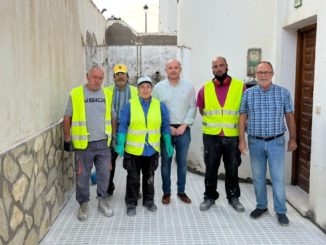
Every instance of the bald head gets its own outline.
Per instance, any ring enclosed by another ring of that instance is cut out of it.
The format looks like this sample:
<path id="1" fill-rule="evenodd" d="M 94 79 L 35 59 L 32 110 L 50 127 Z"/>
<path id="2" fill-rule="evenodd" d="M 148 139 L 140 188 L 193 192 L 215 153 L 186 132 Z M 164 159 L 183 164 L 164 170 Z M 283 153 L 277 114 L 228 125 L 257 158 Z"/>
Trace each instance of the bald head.
<path id="1" fill-rule="evenodd" d="M 221 62 L 225 62 L 223 63 L 227 64 L 227 62 L 225 58 L 226 57 L 218 56 L 216 57 L 211 61 L 213 62 L 220 61 Z"/>
<path id="2" fill-rule="evenodd" d="M 179 61 L 176 59 L 172 59 L 168 61 L 166 65 L 166 72 L 169 82 L 176 84 L 180 79 L 181 70 L 182 70 L 180 61 Z"/>
<path id="3" fill-rule="evenodd" d="M 166 67 L 166 69 L 169 65 L 173 64 L 171 65 L 179 65 L 181 68 L 181 64 L 179 60 L 175 59 L 171 59 L 167 62 Z"/>
<path id="4" fill-rule="evenodd" d="M 225 58 L 221 56 L 217 56 L 219 57 L 215 57 L 212 61 L 212 70 L 215 77 L 222 78 L 226 76 L 228 69 L 228 65 Z"/>

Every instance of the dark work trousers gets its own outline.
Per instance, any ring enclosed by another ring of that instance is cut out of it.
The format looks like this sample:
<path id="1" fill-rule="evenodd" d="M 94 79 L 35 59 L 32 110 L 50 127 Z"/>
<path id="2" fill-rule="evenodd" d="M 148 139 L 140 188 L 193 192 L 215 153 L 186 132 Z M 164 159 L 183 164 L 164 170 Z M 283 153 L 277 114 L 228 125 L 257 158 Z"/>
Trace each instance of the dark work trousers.
<path id="1" fill-rule="evenodd" d="M 142 170 L 142 184 L 143 200 L 143 204 L 154 204 L 154 173 L 158 166 L 158 162 L 159 154 L 157 153 L 151 156 L 138 156 L 126 153 L 124 155 L 123 166 L 127 171 L 127 178 L 126 191 L 125 202 L 128 207 L 136 207 L 138 199 L 139 194 L 140 182 L 140 170 Z"/>
<path id="2" fill-rule="evenodd" d="M 203 134 L 204 154 L 204 159 L 206 167 L 205 176 L 205 188 L 204 199 L 211 199 L 215 200 L 219 197 L 219 193 L 217 191 L 218 171 L 220 164 L 221 158 L 223 157 L 224 166 L 225 168 L 225 188 L 227 199 L 234 197 L 240 197 L 240 191 L 238 177 L 238 168 L 241 162 L 240 152 L 238 148 L 239 138 L 237 137 L 229 137 Z"/>
<path id="3" fill-rule="evenodd" d="M 106 191 L 110 194 L 112 194 L 115 188 L 114 182 L 113 182 L 115 171 L 116 165 L 116 161 L 118 157 L 118 155 L 115 151 L 115 149 L 111 148 L 112 164 L 112 168 L 110 173 L 110 177 L 108 191 Z"/>

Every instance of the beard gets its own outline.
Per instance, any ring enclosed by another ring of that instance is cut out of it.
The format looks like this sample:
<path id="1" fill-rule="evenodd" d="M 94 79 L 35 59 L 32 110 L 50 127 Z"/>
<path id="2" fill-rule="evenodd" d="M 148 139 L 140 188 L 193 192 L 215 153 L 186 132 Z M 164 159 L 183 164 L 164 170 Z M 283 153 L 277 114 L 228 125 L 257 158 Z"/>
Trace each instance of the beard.
<path id="1" fill-rule="evenodd" d="M 221 75 L 214 74 L 215 79 L 219 81 L 220 83 L 224 83 L 223 82 L 228 75 L 227 76 L 227 71 Z"/>

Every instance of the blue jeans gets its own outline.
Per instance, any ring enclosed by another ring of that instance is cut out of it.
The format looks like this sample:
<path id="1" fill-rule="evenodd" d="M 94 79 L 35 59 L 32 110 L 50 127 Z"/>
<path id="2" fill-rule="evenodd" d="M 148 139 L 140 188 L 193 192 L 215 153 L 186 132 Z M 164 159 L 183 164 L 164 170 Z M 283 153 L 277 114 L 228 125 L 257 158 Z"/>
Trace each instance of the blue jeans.
<path id="1" fill-rule="evenodd" d="M 190 128 L 187 127 L 183 135 L 179 136 L 172 136 L 172 144 L 175 149 L 176 154 L 177 172 L 177 179 L 178 193 L 184 193 L 185 191 L 186 178 L 187 166 L 187 159 L 188 151 L 191 139 Z M 165 144 L 164 140 L 162 138 L 161 143 L 161 166 L 162 184 L 162 188 L 164 193 L 171 193 L 171 166 L 172 158 L 173 157 L 169 158 L 166 151 Z"/>
<path id="2" fill-rule="evenodd" d="M 286 200 L 284 178 L 285 145 L 285 140 L 284 136 L 282 136 L 273 140 L 267 141 L 256 139 L 248 135 L 248 142 L 252 172 L 253 182 L 256 198 L 256 208 L 263 209 L 267 208 L 268 203 L 267 198 L 266 175 L 266 167 L 268 162 L 272 184 L 274 207 L 275 212 L 278 214 L 285 214 L 287 210 L 286 207 Z"/>
<path id="3" fill-rule="evenodd" d="M 110 173 L 109 169 L 111 160 L 111 153 L 110 149 L 107 145 L 107 139 L 104 140 L 102 140 L 91 142 L 89 142 L 87 148 L 84 150 L 75 150 L 75 159 L 76 181 L 76 198 L 79 204 L 89 201 L 90 197 L 90 192 L 89 183 L 91 172 L 92 167 L 94 163 L 96 169 L 97 177 L 97 198 L 104 198 L 108 196 L 107 191 L 109 183 Z"/>

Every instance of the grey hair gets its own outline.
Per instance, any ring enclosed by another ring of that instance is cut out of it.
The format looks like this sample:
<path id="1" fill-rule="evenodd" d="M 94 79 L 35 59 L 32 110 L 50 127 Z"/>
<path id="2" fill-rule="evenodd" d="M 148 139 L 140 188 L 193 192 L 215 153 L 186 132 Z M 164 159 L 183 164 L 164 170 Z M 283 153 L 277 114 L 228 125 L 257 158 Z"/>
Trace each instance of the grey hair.
<path id="1" fill-rule="evenodd" d="M 272 71 L 273 73 L 274 71 L 273 67 L 271 63 L 267 61 L 260 61 L 257 66 L 261 64 L 265 64 L 269 65 Z"/>
<path id="2" fill-rule="evenodd" d="M 102 66 L 101 66 L 97 64 L 94 64 L 88 69 L 87 74 L 88 74 L 94 69 L 99 69 L 103 70 Z"/>

